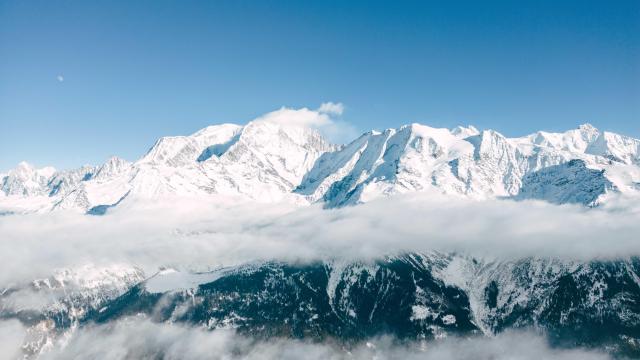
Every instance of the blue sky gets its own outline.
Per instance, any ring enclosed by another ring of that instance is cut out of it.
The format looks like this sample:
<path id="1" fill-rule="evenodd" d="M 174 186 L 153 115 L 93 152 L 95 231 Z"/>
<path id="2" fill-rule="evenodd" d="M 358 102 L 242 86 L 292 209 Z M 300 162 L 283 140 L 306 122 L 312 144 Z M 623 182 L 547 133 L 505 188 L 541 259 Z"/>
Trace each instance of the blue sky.
<path id="1" fill-rule="evenodd" d="M 328 101 L 345 103 L 344 119 L 361 131 L 392 127 L 411 122 L 448 127 L 469 123 L 481 128 L 493 128 L 508 136 L 522 135 L 539 129 L 560 131 L 588 122 L 604 129 L 640 137 L 640 1 L 454 1 L 227 1 L 0 1 L 0 170 L 11 168 L 21 160 L 64 168 L 100 163 L 113 154 L 132 160 L 140 157 L 159 136 L 188 134 L 207 125 L 224 122 L 242 123 L 282 106 L 314 108 Z"/>

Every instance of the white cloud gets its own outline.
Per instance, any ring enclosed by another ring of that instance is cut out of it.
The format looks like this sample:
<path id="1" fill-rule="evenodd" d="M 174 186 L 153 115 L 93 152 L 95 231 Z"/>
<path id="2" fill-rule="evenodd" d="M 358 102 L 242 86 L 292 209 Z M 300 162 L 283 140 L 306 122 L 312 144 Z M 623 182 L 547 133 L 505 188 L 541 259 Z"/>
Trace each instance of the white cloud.
<path id="1" fill-rule="evenodd" d="M 58 82 L 64 82 L 64 76 L 60 74 L 56 76 L 56 78 Z"/>
<path id="2" fill-rule="evenodd" d="M 255 120 L 257 122 L 262 121 L 276 123 L 289 126 L 320 127 L 328 125 L 332 122 L 331 118 L 327 115 L 307 108 L 295 109 L 283 107 L 281 109 L 268 113 Z"/>
<path id="3" fill-rule="evenodd" d="M 351 124 L 335 117 L 342 114 L 344 107 L 341 103 L 332 103 L 328 102 L 321 105 L 319 109 L 313 110 L 306 108 L 295 109 L 283 107 L 280 109 L 266 114 L 253 121 L 265 121 L 290 126 L 300 126 L 313 128 L 317 130 L 331 142 L 341 144 L 350 141 L 358 135 L 356 128 Z"/>
<path id="4" fill-rule="evenodd" d="M 0 360 L 18 359 L 20 354 L 22 343 L 26 335 L 26 330 L 22 324 L 17 320 L 0 320 Z"/>
<path id="5" fill-rule="evenodd" d="M 332 115 L 336 115 L 339 116 L 343 114 L 344 110 L 344 106 L 342 103 L 324 102 L 326 103 L 322 103 L 320 107 L 318 108 L 318 112 Z"/>
<path id="6" fill-rule="evenodd" d="M 164 203 L 115 208 L 113 212 L 102 217 L 87 216 L 61 212 L 41 215 L 16 215 L 0 217 L 0 262 L 7 271 L 0 272 L 0 285 L 48 276 L 56 269 L 87 264 L 105 265 L 124 263 L 140 266 L 148 274 L 165 265 L 200 269 L 264 259 L 305 260 L 343 256 L 347 258 L 371 258 L 404 251 L 456 251 L 482 257 L 517 258 L 531 256 L 546 256 L 584 260 L 596 258 L 623 258 L 640 255 L 637 239 L 640 229 L 638 200 L 611 208 L 588 210 L 575 206 L 556 206 L 538 202 L 519 202 L 495 200 L 480 202 L 426 194 L 411 194 L 337 210 L 324 210 L 317 206 L 301 208 L 286 204 L 224 203 L 199 199 L 193 203 L 177 200 Z"/>
<path id="7" fill-rule="evenodd" d="M 537 202 L 520 202 L 493 200 L 480 202 L 426 194 L 410 194 L 341 209 L 324 210 L 317 206 L 299 208 L 289 204 L 259 204 L 176 200 L 164 203 L 144 203 L 124 204 L 105 216 L 99 217 L 60 212 L 36 215 L 16 215 L 0 217 L 0 262 L 5 270 L 0 273 L 0 289 L 11 283 L 21 283 L 51 275 L 56 269 L 91 264 L 102 266 L 113 264 L 130 264 L 139 266 L 149 275 L 162 266 L 202 270 L 213 267 L 263 259 L 302 260 L 343 257 L 351 259 L 364 259 L 405 251 L 458 251 L 473 255 L 507 259 L 532 256 L 550 256 L 571 259 L 616 258 L 640 255 L 637 239 L 640 228 L 640 200 L 616 201 L 604 208 L 588 210 L 578 206 L 558 206 Z M 452 339 L 443 342 L 423 343 L 400 346 L 385 338 L 375 339 L 373 347 L 356 346 L 349 356 L 331 345 L 278 339 L 263 343 L 225 331 L 208 332 L 201 329 L 138 320 L 80 329 L 64 349 L 58 349 L 44 357 L 54 359 L 99 357 L 106 359 L 143 358 L 162 354 L 165 359 L 196 359 L 219 353 L 221 358 L 350 359 L 390 358 L 425 359 L 600 359 L 605 358 L 601 353 L 550 349 L 543 339 L 532 334 L 504 334 L 494 338 Z M 26 334 L 18 322 L 0 322 L 0 353 L 12 354 Z M 9 297 L 5 305 L 19 304 L 23 308 L 38 308 L 51 299 L 38 297 L 33 292 L 23 291 Z"/>
<path id="8" fill-rule="evenodd" d="M 350 350 L 331 343 L 315 343 L 289 339 L 272 339 L 268 341 L 254 340 L 227 330 L 207 331 L 201 328 L 188 327 L 172 324 L 160 324 L 138 319 L 129 319 L 112 324 L 86 328 L 79 331 L 64 348 L 45 354 L 44 359 L 97 358 L 108 360 L 161 358 L 166 359 L 200 359 L 204 358 L 231 359 L 354 359 L 419 359 L 430 360 L 481 359 L 504 360 L 508 359 L 529 360 L 547 359 L 566 360 L 574 360 L 608 359 L 609 357 L 596 351 L 552 349 L 541 336 L 530 333 L 505 333 L 494 337 L 450 338 L 438 341 L 398 344 L 388 337 L 369 339 L 366 344 L 356 344 Z"/>

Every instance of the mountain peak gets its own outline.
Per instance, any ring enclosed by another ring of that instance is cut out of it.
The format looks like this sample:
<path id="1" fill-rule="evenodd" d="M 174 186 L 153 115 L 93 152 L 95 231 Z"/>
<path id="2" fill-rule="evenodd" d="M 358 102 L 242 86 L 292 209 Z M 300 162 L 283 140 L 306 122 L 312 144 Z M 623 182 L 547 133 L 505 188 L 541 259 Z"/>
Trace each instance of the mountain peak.
<path id="1" fill-rule="evenodd" d="M 27 170 L 35 170 L 35 167 L 27 162 L 26 161 L 22 161 L 20 162 L 19 162 L 16 168 L 16 169 Z"/>
<path id="2" fill-rule="evenodd" d="M 7 172 L 0 181 L 0 189 L 4 194 L 9 195 L 27 196 L 42 195 L 43 193 L 43 189 L 47 182 L 57 171 L 52 167 L 46 167 L 39 169 L 24 161 L 21 161 L 17 166 L 17 167 Z"/>
<path id="3" fill-rule="evenodd" d="M 31 174 L 38 174 L 39 176 L 48 177 L 52 176 L 56 171 L 56 169 L 50 166 L 48 166 L 41 168 L 37 168 L 33 165 L 25 161 L 21 161 L 16 167 L 8 172 L 10 174 L 22 174 L 22 176 L 31 176 Z"/>
<path id="4" fill-rule="evenodd" d="M 584 140 L 589 143 L 593 142 L 601 133 L 597 128 L 592 125 L 588 123 L 583 124 L 579 125 L 578 130 Z"/>
<path id="5" fill-rule="evenodd" d="M 127 163 L 127 160 L 121 158 L 115 155 L 112 155 L 114 156 L 110 156 L 106 161 L 105 164 L 116 164 Z"/>
<path id="6" fill-rule="evenodd" d="M 469 126 L 458 126 L 452 129 L 451 128 L 451 133 L 456 136 L 462 138 L 478 135 L 480 132 L 477 128 L 471 125 L 467 125 Z"/>
<path id="7" fill-rule="evenodd" d="M 592 132 L 593 131 L 598 131 L 598 129 L 591 124 L 589 123 L 586 123 L 579 125 L 578 129 L 580 130 Z"/>
<path id="8" fill-rule="evenodd" d="M 131 163 L 121 158 L 116 156 L 112 156 L 101 166 L 96 171 L 92 178 L 97 179 L 108 179 L 122 172 L 131 165 Z"/>

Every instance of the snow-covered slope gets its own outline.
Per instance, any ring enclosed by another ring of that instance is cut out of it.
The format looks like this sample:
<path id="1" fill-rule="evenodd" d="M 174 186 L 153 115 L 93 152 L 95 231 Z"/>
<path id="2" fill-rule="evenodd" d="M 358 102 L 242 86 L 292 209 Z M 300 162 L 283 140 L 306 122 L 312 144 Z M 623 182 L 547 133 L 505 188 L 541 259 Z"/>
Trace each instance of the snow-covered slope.
<path id="1" fill-rule="evenodd" d="M 113 205 L 128 197 L 157 199 L 172 196 L 188 196 L 201 198 L 216 195 L 270 202 L 281 201 L 305 202 L 303 197 L 292 192 L 321 154 L 336 149 L 330 144 L 314 129 L 295 125 L 286 125 L 265 121 L 255 121 L 243 126 L 228 124 L 207 127 L 190 136 L 160 138 L 141 159 L 133 163 L 114 157 L 101 166 L 95 167 L 86 166 L 76 170 L 56 172 L 45 169 L 37 170 L 25 163 L 2 178 L 2 205 L 9 210 L 22 211 L 47 211 L 53 209 L 75 209 L 86 211 L 93 208 Z"/>
<path id="2" fill-rule="evenodd" d="M 188 137 L 161 138 L 144 157 L 133 165 L 128 184 L 133 194 L 138 196 L 153 197 L 165 195 L 190 195 L 213 194 L 231 196 L 239 196 L 258 201 L 276 201 L 295 197 L 290 191 L 295 187 L 321 154 L 332 149 L 331 145 L 324 140 L 317 131 L 299 126 L 285 126 L 274 123 L 256 121 L 243 127 L 228 124 L 208 127 Z"/>
<path id="3" fill-rule="evenodd" d="M 563 133 L 549 133 L 541 132 L 520 138 L 509 139 L 495 131 L 457 128 L 451 131 L 413 124 L 396 129 L 367 133 L 338 151 L 323 155 L 296 190 L 313 201 L 324 200 L 329 207 L 364 202 L 382 195 L 428 190 L 480 199 L 495 197 L 537 198 L 557 203 L 573 202 L 590 203 L 609 191 L 630 191 L 639 180 L 633 164 L 639 153 L 637 148 L 618 144 L 634 144 L 637 140 L 617 135 L 609 150 L 595 153 L 596 144 L 604 137 L 589 124 Z M 575 167 L 558 166 L 579 159 L 585 170 L 579 176 L 568 170 Z M 620 187 L 610 185 L 609 173 L 623 172 L 615 178 L 624 178 L 627 185 Z M 533 187 L 546 188 L 552 180 L 555 184 L 565 183 L 561 191 L 532 191 Z M 593 179 L 589 174 L 599 177 L 602 186 L 582 183 Z M 592 200 L 577 200 L 585 198 L 584 191 L 594 191 Z M 527 181 L 528 188 L 523 189 L 523 181 Z M 615 158 L 608 154 L 615 153 Z"/>
<path id="4" fill-rule="evenodd" d="M 419 191 L 431 191 L 477 199 L 504 197 L 520 199 L 540 199 L 556 203 L 578 203 L 596 205 L 606 200 L 608 193 L 640 192 L 640 140 L 599 130 L 587 124 L 563 133 L 538 132 L 520 138 L 508 138 L 493 130 L 480 131 L 473 127 L 457 127 L 451 130 L 413 124 L 383 131 L 369 131 L 343 147 L 331 145 L 315 129 L 287 120 L 291 117 L 309 116 L 310 111 L 282 109 L 244 125 L 225 124 L 210 126 L 188 136 L 164 137 L 158 140 L 142 158 L 132 164 L 114 156 L 98 167 L 86 166 L 74 170 L 56 171 L 52 168 L 36 169 L 24 162 L 1 177 L 0 210 L 13 212 L 70 209 L 100 213 L 114 205 L 140 198 L 191 197 L 204 201 L 225 197 L 264 202 L 286 201 L 302 204 L 324 202 L 328 208 L 360 203 L 382 196 Z"/>

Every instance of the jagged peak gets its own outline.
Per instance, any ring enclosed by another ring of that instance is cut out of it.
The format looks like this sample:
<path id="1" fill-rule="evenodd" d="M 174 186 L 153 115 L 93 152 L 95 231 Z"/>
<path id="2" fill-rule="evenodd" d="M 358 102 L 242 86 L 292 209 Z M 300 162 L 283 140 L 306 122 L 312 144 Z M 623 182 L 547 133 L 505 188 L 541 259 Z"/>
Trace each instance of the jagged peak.
<path id="1" fill-rule="evenodd" d="M 586 142 L 590 143 L 596 140 L 603 132 L 602 132 L 598 129 L 592 125 L 588 123 L 583 124 L 579 125 L 578 130 L 582 137 Z"/>
<path id="2" fill-rule="evenodd" d="M 106 160 L 103 166 L 107 164 L 122 164 L 129 163 L 128 161 L 124 159 L 117 156 L 113 155 Z"/>
<path id="3" fill-rule="evenodd" d="M 483 130 L 478 132 L 478 134 L 473 137 L 478 137 L 481 141 L 485 141 L 488 139 L 504 141 L 508 140 L 507 139 L 506 137 L 497 131 L 490 129 L 486 129 L 488 130 Z"/>
<path id="4" fill-rule="evenodd" d="M 593 132 L 593 131 L 597 132 L 598 130 L 596 127 L 589 123 L 584 123 L 578 126 L 579 131 L 580 130 L 589 132 Z"/>
<path id="5" fill-rule="evenodd" d="M 55 167 L 48 166 L 40 168 L 37 168 L 33 165 L 25 161 L 20 161 L 14 169 L 9 170 L 5 175 L 13 175 L 30 176 L 36 174 L 40 176 L 47 177 L 51 177 L 56 171 Z"/>
<path id="6" fill-rule="evenodd" d="M 116 156 L 111 156 L 99 167 L 95 174 L 95 178 L 102 178 L 110 176 L 116 174 L 120 172 L 127 167 L 132 164 L 128 161 Z"/>
<path id="7" fill-rule="evenodd" d="M 478 135 L 480 132 L 477 128 L 472 125 L 467 125 L 469 126 L 457 126 L 454 128 L 450 130 L 452 134 L 462 138 L 470 136 Z"/>

